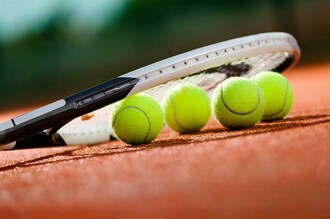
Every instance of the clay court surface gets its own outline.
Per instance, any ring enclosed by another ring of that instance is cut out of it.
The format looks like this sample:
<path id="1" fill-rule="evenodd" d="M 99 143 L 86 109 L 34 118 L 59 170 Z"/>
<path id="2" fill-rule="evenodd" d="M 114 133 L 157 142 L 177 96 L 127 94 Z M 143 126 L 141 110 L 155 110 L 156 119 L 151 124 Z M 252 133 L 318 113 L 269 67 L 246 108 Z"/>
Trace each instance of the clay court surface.
<path id="1" fill-rule="evenodd" d="M 295 97 L 294 108 L 286 119 L 268 123 L 261 123 L 250 129 L 238 131 L 227 131 L 212 119 L 201 132 L 191 135 L 178 135 L 166 128 L 155 142 L 139 147 L 129 147 L 123 143 L 117 141 L 86 147 L 74 146 L 16 150 L 0 152 L 0 218 L 115 218 L 119 217 L 150 218 L 330 218 L 330 65 L 298 67 L 285 74 L 294 87 Z M 21 113 L 22 110 L 1 113 L 1 121 Z"/>

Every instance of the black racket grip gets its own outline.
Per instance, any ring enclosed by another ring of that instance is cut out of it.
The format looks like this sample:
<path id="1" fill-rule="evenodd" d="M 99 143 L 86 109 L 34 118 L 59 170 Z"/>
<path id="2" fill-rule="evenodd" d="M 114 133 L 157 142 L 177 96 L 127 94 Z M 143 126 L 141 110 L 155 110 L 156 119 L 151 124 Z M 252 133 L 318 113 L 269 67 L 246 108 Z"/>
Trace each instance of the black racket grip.
<path id="1" fill-rule="evenodd" d="M 21 149 L 34 148 L 49 147 L 65 145 L 65 142 L 58 136 L 60 135 L 50 135 L 43 131 L 29 136 L 21 139 L 17 141 L 13 149 Z"/>

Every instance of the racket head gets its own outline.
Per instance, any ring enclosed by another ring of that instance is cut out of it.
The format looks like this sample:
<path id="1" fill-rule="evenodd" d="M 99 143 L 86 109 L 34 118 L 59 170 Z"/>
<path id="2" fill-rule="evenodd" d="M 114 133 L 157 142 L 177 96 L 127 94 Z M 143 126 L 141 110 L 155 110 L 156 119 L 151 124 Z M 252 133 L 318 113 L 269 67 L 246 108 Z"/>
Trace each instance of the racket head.
<path id="1" fill-rule="evenodd" d="M 164 60 L 148 66 L 139 69 L 124 75 L 126 77 L 139 78 L 139 83 L 130 91 L 129 95 L 133 95 L 142 91 L 153 96 L 157 101 L 161 102 L 164 95 L 170 87 L 187 82 L 195 84 L 201 87 L 210 94 L 214 88 L 225 79 L 234 76 L 239 76 L 248 78 L 262 71 L 275 71 L 282 73 L 296 65 L 300 58 L 300 49 L 294 37 L 286 33 L 264 33 L 235 39 L 215 44 L 198 49 L 176 56 Z M 79 145 L 94 144 L 109 141 L 114 137 L 109 121 L 111 110 L 111 105 L 92 112 L 91 114 L 76 118 L 58 130 L 56 134 L 68 145 Z"/>

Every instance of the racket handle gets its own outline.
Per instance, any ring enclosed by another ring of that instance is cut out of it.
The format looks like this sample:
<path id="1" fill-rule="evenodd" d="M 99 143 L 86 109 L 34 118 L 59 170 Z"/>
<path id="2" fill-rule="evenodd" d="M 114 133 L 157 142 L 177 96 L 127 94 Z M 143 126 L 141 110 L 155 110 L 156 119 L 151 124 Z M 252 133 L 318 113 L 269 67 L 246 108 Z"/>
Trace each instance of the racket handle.
<path id="1" fill-rule="evenodd" d="M 14 147 L 14 149 L 19 149 L 34 148 L 47 147 L 52 146 L 56 146 L 65 145 L 65 142 L 61 139 L 59 135 L 50 135 L 45 132 L 40 132 L 35 134 L 34 134 L 24 138 L 17 141 Z"/>

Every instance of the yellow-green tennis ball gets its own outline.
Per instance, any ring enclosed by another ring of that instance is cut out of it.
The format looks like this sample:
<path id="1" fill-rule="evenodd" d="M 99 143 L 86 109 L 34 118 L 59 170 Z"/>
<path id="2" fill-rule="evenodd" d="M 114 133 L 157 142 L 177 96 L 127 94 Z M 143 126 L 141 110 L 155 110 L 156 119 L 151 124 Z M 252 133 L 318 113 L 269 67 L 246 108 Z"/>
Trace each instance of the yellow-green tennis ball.
<path id="1" fill-rule="evenodd" d="M 164 98 L 163 103 L 163 108 L 166 122 L 169 127 L 173 130 L 179 133 L 187 133 L 199 131 L 208 121 L 211 113 L 210 100 L 206 92 L 197 86 L 193 84 L 182 84 L 171 89 L 168 93 Z"/>
<path id="2" fill-rule="evenodd" d="M 227 128 L 231 129 L 235 129 L 248 128 L 253 126 L 261 120 L 264 111 L 265 103 L 263 92 L 255 83 L 247 79 L 239 77 L 232 77 L 219 84 L 215 90 L 213 95 L 212 102 L 212 107 L 214 115 L 218 122 Z"/>
<path id="3" fill-rule="evenodd" d="M 282 75 L 275 72 L 268 71 L 264 72 L 261 72 L 250 79 L 253 81 L 263 90 L 266 102 L 265 109 L 262 120 L 266 121 L 280 119 L 284 118 L 289 112 L 293 104 L 293 91 L 291 86 L 287 79 Z"/>
<path id="4" fill-rule="evenodd" d="M 162 128 L 164 123 L 163 118 L 163 113 L 161 107 L 157 101 L 150 96 L 145 94 L 136 94 L 138 95 L 131 96 L 121 101 L 114 104 L 111 115 L 110 120 L 114 133 L 117 138 L 129 144 L 141 144 L 150 142 L 156 138 L 160 132 Z"/>

